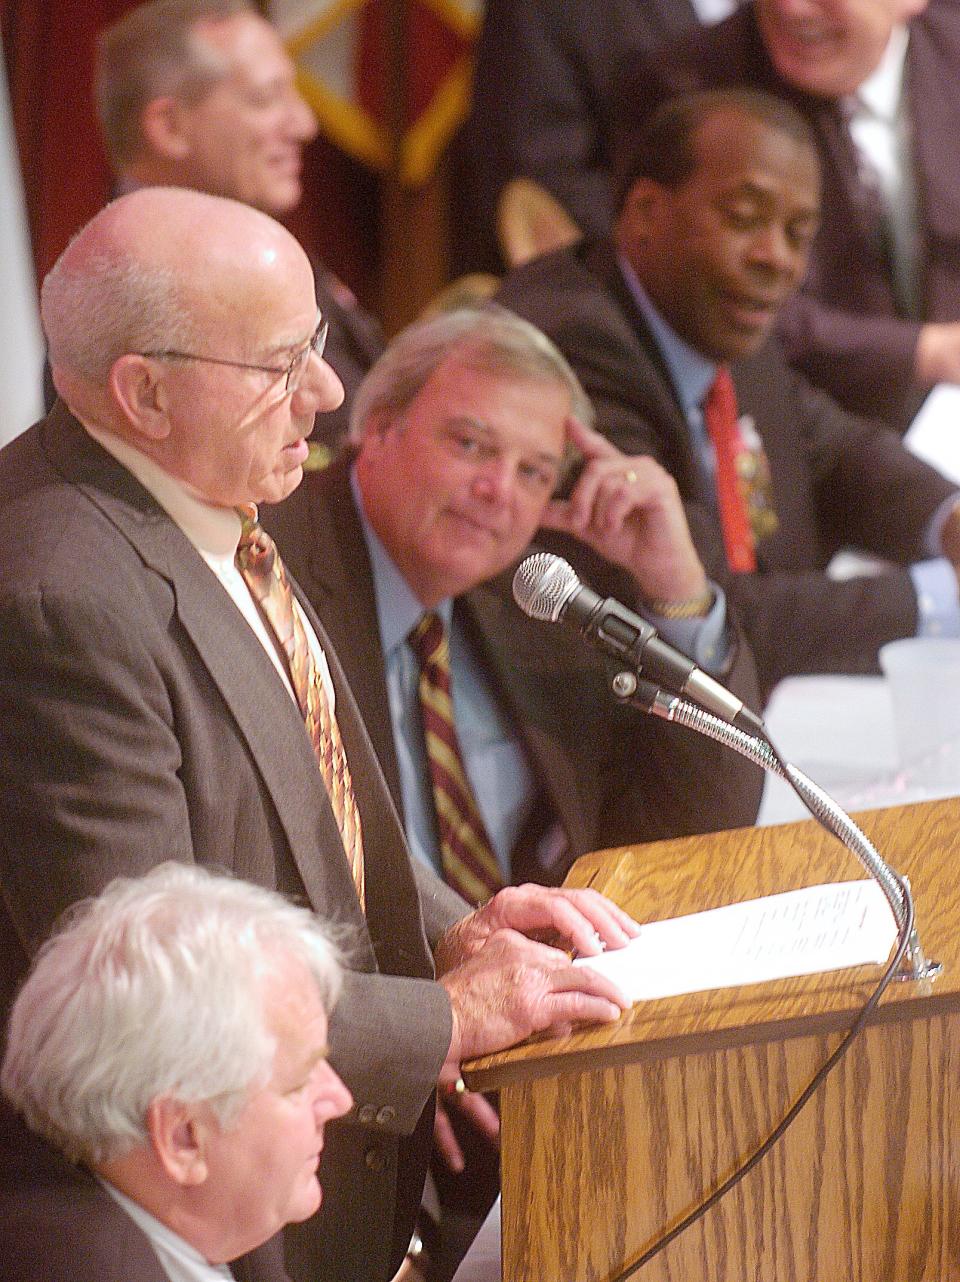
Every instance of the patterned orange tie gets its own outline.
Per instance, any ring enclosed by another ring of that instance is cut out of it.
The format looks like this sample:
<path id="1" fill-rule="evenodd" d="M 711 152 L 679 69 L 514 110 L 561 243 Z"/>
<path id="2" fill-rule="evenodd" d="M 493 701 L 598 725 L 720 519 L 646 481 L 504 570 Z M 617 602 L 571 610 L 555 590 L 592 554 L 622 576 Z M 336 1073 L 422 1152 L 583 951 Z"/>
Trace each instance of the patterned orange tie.
<path id="1" fill-rule="evenodd" d="M 754 536 L 750 521 L 745 493 L 738 471 L 738 462 L 746 452 L 739 428 L 735 390 L 728 368 L 720 367 L 704 404 L 704 421 L 715 451 L 717 500 L 728 567 L 735 572 L 755 572 L 757 567 Z"/>
<path id="2" fill-rule="evenodd" d="M 255 510 L 240 510 L 243 527 L 236 558 L 237 566 L 260 608 L 281 649 L 300 710 L 315 753 L 341 835 L 361 907 L 365 907 L 364 860 L 360 818 L 345 752 L 337 725 L 299 613 L 294 607 L 294 598 L 283 564 L 272 538 L 260 527 Z"/>
<path id="3" fill-rule="evenodd" d="M 448 638 L 442 621 L 436 613 L 425 614 L 407 638 L 420 664 L 419 696 L 427 754 L 432 783 L 443 874 L 446 882 L 471 903 L 485 903 L 503 884 L 501 872 L 465 771 L 453 718 Z"/>

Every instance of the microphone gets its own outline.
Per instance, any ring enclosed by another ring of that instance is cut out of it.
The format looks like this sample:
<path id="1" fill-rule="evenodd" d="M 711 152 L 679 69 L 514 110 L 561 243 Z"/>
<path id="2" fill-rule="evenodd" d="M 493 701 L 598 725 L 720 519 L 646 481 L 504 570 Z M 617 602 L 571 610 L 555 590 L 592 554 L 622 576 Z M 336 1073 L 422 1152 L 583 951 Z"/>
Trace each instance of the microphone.
<path id="1" fill-rule="evenodd" d="M 689 697 L 720 718 L 752 734 L 765 734 L 760 720 L 731 692 L 699 668 L 687 657 L 660 639 L 654 627 L 613 598 L 603 598 L 583 584 L 567 561 L 551 553 L 537 552 L 526 557 L 516 570 L 513 581 L 513 596 L 520 608 L 532 618 L 550 622 L 563 621 L 574 628 L 603 651 L 647 674 L 676 693 Z"/>

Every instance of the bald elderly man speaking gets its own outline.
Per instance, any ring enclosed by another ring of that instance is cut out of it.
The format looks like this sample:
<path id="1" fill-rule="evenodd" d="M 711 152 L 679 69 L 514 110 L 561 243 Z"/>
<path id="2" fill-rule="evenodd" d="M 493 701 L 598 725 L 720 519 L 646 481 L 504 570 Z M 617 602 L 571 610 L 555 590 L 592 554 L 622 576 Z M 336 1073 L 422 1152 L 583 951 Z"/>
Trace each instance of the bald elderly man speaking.
<path id="1" fill-rule="evenodd" d="M 311 266 L 297 242 L 270 217 L 246 205 L 182 189 L 151 188 L 128 194 L 100 213 L 69 246 L 43 285 L 42 310 L 60 404 L 0 457 L 0 885 L 0 968 L 6 1004 L 32 953 L 61 909 L 120 874 L 135 875 L 166 859 L 220 865 L 249 881 L 289 893 L 340 924 L 349 947 L 343 994 L 330 1026 L 330 1060 L 353 1094 L 355 1108 L 329 1132 L 323 1208 L 287 1234 L 287 1268 L 295 1282 L 389 1279 L 401 1263 L 421 1194 L 438 1080 L 454 1081 L 462 1058 L 500 1048 L 541 1029 L 619 1017 L 625 1000 L 607 980 L 571 965 L 566 953 L 529 937 L 549 930 L 586 955 L 624 943 L 636 925 L 601 896 L 528 887 L 506 889 L 475 913 L 426 868 L 412 869 L 400 825 L 347 683 L 319 622 L 298 597 L 273 544 L 258 524 L 256 504 L 281 500 L 299 484 L 314 414 L 340 404 L 341 383 L 322 359 L 325 325 L 317 310 Z"/>

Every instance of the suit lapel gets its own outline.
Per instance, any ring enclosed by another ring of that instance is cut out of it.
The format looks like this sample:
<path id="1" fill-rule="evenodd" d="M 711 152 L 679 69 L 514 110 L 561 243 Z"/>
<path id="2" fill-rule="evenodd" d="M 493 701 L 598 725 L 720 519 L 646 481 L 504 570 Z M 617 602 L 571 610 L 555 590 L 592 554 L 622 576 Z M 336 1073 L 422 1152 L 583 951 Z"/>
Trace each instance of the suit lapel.
<path id="1" fill-rule="evenodd" d="M 350 460 L 344 457 L 322 475 L 307 478 L 294 500 L 310 516 L 306 555 L 298 551 L 297 576 L 334 643 L 396 806 L 402 812 L 399 772 L 389 712 L 388 697 L 372 573 L 362 529 L 349 482 Z"/>
<path id="2" fill-rule="evenodd" d="M 861 165 L 848 125 L 835 103 L 810 100 L 805 111 L 821 140 L 821 160 L 823 176 L 823 203 L 831 207 L 832 217 L 848 217 L 858 229 L 862 239 L 875 254 L 884 255 L 883 203 L 879 194 L 869 193 L 860 177 Z"/>
<path id="3" fill-rule="evenodd" d="M 911 137 L 920 221 L 936 240 L 954 248 L 960 237 L 960 170 L 955 143 L 956 116 L 957 34 L 958 21 L 955 6 L 933 3 L 911 23 L 905 70 L 905 89 L 912 128 Z M 943 86 L 942 92 L 930 92 L 930 86 Z"/>
<path id="4" fill-rule="evenodd" d="M 311 902 L 318 905 L 336 902 L 358 928 L 364 925 L 337 824 L 302 719 L 265 650 L 248 626 L 238 627 L 238 609 L 218 582 L 202 582 L 193 567 L 171 558 L 166 567 L 176 594 L 178 615 L 237 723 L 273 801 Z M 342 682 L 335 681 L 337 713 L 339 722 Z M 317 859 L 317 850 L 335 852 L 335 858 Z M 321 630 L 317 635 L 329 659 L 329 648 Z"/>
<path id="5" fill-rule="evenodd" d="M 268 520 L 286 562 L 295 570 L 293 586 L 324 647 L 337 691 L 337 716 L 362 813 L 367 880 L 367 920 L 381 968 L 396 974 L 431 975 L 432 971 L 419 900 L 398 812 L 400 791 L 374 597 L 365 544 L 349 484 L 349 459 L 343 458 L 321 474 L 312 474 Z"/>
<path id="6" fill-rule="evenodd" d="M 237 607 L 188 539 L 136 479 L 99 447 L 68 414 L 64 423 L 52 419 L 46 447 L 55 467 L 71 478 L 137 551 L 147 566 L 169 582 L 174 592 L 177 616 L 238 726 L 274 804 L 311 904 L 342 904 L 355 926 L 364 926 L 336 822 L 299 712 L 259 641 L 240 616 Z M 317 859 L 317 850 L 337 851 L 338 858 Z"/>
<path id="7" fill-rule="evenodd" d="M 464 623 L 490 677 L 494 692 L 501 700 L 525 749 L 529 763 L 547 802 L 537 801 L 538 810 L 549 810 L 564 829 L 567 849 L 579 854 L 589 848 L 589 839 L 581 806 L 576 763 L 556 732 L 557 707 L 562 698 L 562 687 L 550 688 L 551 673 L 545 669 L 544 652 L 550 648 L 542 626 L 529 624 L 509 598 L 509 583 L 512 572 L 463 596 L 458 604 Z"/>

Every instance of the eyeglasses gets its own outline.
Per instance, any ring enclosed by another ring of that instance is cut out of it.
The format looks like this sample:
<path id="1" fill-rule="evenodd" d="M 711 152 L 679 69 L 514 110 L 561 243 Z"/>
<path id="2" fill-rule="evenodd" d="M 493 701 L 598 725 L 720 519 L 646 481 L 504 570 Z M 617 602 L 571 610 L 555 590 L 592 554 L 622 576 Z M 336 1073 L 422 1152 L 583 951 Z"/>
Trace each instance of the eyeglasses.
<path id="1" fill-rule="evenodd" d="M 181 359 L 263 372 L 285 377 L 285 392 L 294 392 L 300 383 L 312 354 L 322 358 L 328 335 L 329 323 L 321 318 L 309 343 L 293 355 L 289 363 L 283 367 L 261 365 L 173 350 L 140 352 L 141 356 L 162 360 Z"/>

